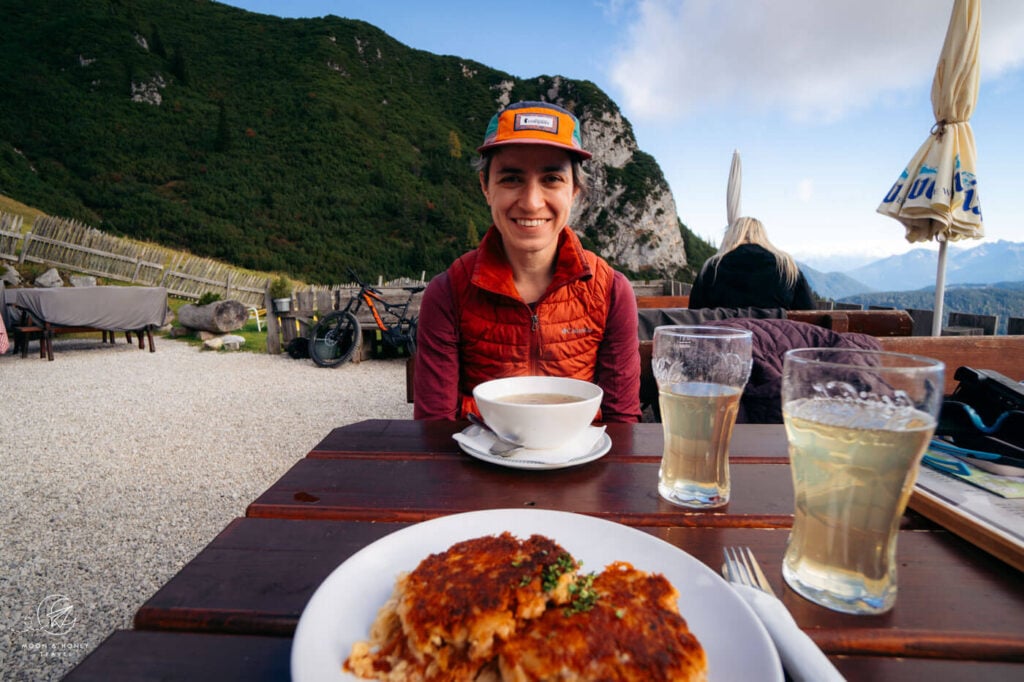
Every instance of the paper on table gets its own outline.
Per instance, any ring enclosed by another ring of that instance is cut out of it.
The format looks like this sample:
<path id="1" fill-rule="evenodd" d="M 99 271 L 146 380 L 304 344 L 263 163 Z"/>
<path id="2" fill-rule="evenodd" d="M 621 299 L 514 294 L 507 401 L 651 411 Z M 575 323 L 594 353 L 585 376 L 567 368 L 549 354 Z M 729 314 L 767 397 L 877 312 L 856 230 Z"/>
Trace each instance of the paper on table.
<path id="1" fill-rule="evenodd" d="M 1018 552 L 1024 553 L 1024 499 L 1008 499 L 992 495 L 986 491 L 964 482 L 960 479 L 922 467 L 919 471 L 915 488 L 930 494 L 961 515 L 968 517 L 1005 537 L 1008 542 L 1016 546 Z M 910 506 L 916 508 L 913 497 Z"/>
<path id="2" fill-rule="evenodd" d="M 968 462 L 961 459 L 930 448 L 926 454 L 923 464 L 929 465 L 947 475 L 954 476 L 971 484 L 1005 498 L 1017 499 L 1024 498 L 1024 477 L 1016 476 L 1007 476 L 984 471 L 974 465 L 974 460 Z"/>
<path id="3" fill-rule="evenodd" d="M 733 588 L 753 610 L 767 630 L 779 653 L 783 666 L 789 677 L 795 682 L 840 682 L 845 679 L 810 637 L 799 628 L 792 616 L 780 600 L 758 589 L 734 583 L 730 583 Z"/>
<path id="4" fill-rule="evenodd" d="M 605 427 L 589 426 L 579 434 L 558 448 L 548 449 L 523 449 L 501 459 L 512 460 L 528 460 L 548 464 L 558 464 L 591 452 L 605 432 Z M 453 434 L 453 438 L 464 445 L 478 452 L 487 453 L 495 441 L 494 434 L 474 425 L 462 431 Z"/>

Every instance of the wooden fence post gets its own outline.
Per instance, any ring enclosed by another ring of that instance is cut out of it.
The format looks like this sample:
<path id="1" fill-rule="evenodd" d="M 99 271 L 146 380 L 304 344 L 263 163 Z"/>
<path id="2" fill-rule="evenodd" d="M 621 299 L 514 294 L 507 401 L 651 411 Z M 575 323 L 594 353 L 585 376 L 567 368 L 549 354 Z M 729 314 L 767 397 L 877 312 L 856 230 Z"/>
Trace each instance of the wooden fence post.
<path id="1" fill-rule="evenodd" d="M 267 333 L 266 346 L 268 354 L 276 355 L 281 353 L 280 330 L 276 314 L 273 308 L 273 304 L 269 289 L 270 281 L 268 278 L 264 296 L 264 305 L 267 312 L 265 320 L 266 320 Z"/>

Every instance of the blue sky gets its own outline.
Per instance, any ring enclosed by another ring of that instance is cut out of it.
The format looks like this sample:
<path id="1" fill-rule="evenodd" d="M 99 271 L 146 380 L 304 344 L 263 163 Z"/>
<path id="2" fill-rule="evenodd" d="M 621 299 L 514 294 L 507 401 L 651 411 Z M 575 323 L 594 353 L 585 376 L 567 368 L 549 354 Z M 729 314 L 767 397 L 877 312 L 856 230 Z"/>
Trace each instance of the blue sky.
<path id="1" fill-rule="evenodd" d="M 902 225 L 874 210 L 934 125 L 929 91 L 954 0 L 561 0 L 544 3 L 497 3 L 478 0 L 226 0 L 226 4 L 280 17 L 319 17 L 329 14 L 369 22 L 411 48 L 470 59 L 524 78 L 550 74 L 593 81 L 615 101 L 634 128 L 640 148 L 655 157 L 671 186 L 680 218 L 698 234 L 717 244 L 726 225 L 726 186 L 734 148 L 743 158 L 742 213 L 762 219 L 774 244 L 817 266 L 825 254 L 885 256 L 932 244 L 907 243 Z M 1014 175 L 1024 153 L 1024 1 L 982 0 L 981 86 L 972 123 L 978 151 L 978 179 L 987 240 L 1024 241 L 1020 180 Z M 971 247 L 980 242 L 963 240 L 957 246 Z"/>

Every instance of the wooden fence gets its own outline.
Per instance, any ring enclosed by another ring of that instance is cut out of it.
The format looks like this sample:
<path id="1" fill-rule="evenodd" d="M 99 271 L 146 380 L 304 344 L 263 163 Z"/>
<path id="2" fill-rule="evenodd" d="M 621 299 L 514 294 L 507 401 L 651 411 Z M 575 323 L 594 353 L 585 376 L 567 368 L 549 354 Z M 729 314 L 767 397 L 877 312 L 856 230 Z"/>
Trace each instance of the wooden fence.
<path id="1" fill-rule="evenodd" d="M 158 286 L 165 286 L 170 294 L 189 299 L 197 299 L 205 292 L 219 293 L 223 299 L 232 299 L 237 300 L 248 306 L 263 306 L 266 290 L 269 285 L 271 278 L 264 274 L 249 272 L 215 261 L 184 254 L 177 254 L 163 272 Z"/>
<path id="2" fill-rule="evenodd" d="M 224 299 L 232 298 L 250 306 L 263 306 L 265 292 L 273 276 L 245 270 L 163 247 L 107 234 L 76 221 L 48 216 L 37 217 L 30 231 L 23 232 L 22 217 L 0 212 L 0 258 L 21 263 L 37 263 L 141 286 L 165 286 L 170 294 L 197 301 L 205 292 L 217 293 Z"/>
<path id="3" fill-rule="evenodd" d="M 65 220 L 45 215 L 35 220 L 31 231 L 25 233 L 18 262 L 33 262 L 73 270 L 77 272 L 140 285 L 153 285 L 160 277 L 169 251 L 159 247 L 112 236 L 73 220 Z"/>
<path id="4" fill-rule="evenodd" d="M 19 261 L 17 243 L 22 240 L 22 228 L 23 218 L 20 216 L 0 212 L 0 259 L 3 259 L 15 261 Z"/>

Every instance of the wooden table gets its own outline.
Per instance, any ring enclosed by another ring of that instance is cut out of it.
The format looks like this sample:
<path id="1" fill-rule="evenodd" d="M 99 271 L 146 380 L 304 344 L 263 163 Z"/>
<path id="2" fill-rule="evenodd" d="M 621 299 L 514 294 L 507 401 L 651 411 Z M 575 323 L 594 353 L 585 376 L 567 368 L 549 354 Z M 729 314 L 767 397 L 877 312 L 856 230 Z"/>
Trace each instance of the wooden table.
<path id="1" fill-rule="evenodd" d="M 154 352 L 152 329 L 163 325 L 168 318 L 167 293 L 165 287 L 140 287 L 99 286 L 95 287 L 21 288 L 0 291 L 0 314 L 8 305 L 19 312 L 15 319 L 9 319 L 8 324 L 22 353 L 22 357 L 26 357 L 29 337 L 37 333 L 40 338 L 40 356 L 53 360 L 53 339 L 55 335 L 67 333 L 101 332 L 105 341 L 113 342 L 115 331 L 124 331 L 130 343 L 130 333 L 137 333 L 140 350 L 144 348 L 144 339 L 148 340 L 150 352 Z"/>
<path id="2" fill-rule="evenodd" d="M 660 500 L 655 485 L 662 440 L 659 424 L 608 425 L 613 447 L 604 458 L 576 468 L 553 471 L 518 471 L 481 462 L 462 454 L 450 436 L 465 423 L 371 420 L 336 429 L 249 506 L 246 517 L 233 520 L 214 540 L 137 611 L 133 629 L 115 632 L 66 677 L 70 680 L 167 679 L 286 679 L 291 638 L 304 606 L 320 583 L 338 564 L 373 541 L 417 521 L 466 510 L 517 507 L 559 509 L 591 514 L 636 527 L 683 549 L 717 570 L 724 545 L 749 544 L 763 563 L 770 580 L 801 627 L 820 645 L 850 680 L 1024 680 L 1024 589 L 1019 572 L 911 511 L 903 519 L 898 546 L 900 591 L 895 610 L 877 617 L 839 614 L 807 602 L 783 584 L 780 565 L 791 521 L 792 498 L 784 435 L 780 426 L 737 426 L 732 446 L 733 500 L 723 511 L 690 512 Z"/>

